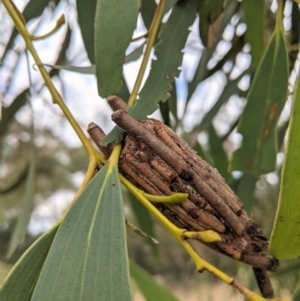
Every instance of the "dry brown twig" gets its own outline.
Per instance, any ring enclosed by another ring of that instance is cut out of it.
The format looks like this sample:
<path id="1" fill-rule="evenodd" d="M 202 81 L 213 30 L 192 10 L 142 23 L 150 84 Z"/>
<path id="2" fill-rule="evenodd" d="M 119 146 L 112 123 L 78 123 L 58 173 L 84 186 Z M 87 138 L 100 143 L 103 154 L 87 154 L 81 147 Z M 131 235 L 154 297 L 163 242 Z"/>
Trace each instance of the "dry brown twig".
<path id="1" fill-rule="evenodd" d="M 187 143 L 161 122 L 154 119 L 149 119 L 139 122 L 130 117 L 125 111 L 126 105 L 119 97 L 112 96 L 107 99 L 113 109 L 117 110 L 112 116 L 113 121 L 125 130 L 126 135 L 123 141 L 123 146 L 119 162 L 119 169 L 124 176 L 138 187 L 147 192 L 154 195 L 169 195 L 175 192 L 185 192 L 189 195 L 188 199 L 178 204 L 168 204 L 160 203 L 155 205 L 165 216 L 177 226 L 188 231 L 198 231 L 213 230 L 221 235 L 221 241 L 209 243 L 204 242 L 199 235 L 193 234 L 192 239 L 200 241 L 216 251 L 252 266 L 261 292 L 264 297 L 269 298 L 273 297 L 273 290 L 266 271 L 275 271 L 279 264 L 278 260 L 267 255 L 268 243 L 260 228 L 251 221 L 243 209 L 240 201 L 218 172 L 192 150 Z M 91 123 L 88 130 L 91 137 L 107 159 L 113 146 L 101 147 L 101 140 L 106 135 L 97 125 Z"/>

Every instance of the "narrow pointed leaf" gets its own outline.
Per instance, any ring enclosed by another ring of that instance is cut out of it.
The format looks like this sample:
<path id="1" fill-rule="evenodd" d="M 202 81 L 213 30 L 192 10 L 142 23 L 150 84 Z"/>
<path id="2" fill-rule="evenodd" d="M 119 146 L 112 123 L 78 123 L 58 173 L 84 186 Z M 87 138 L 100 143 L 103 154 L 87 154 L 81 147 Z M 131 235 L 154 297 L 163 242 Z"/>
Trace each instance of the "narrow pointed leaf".
<path id="1" fill-rule="evenodd" d="M 241 94 L 241 92 L 238 86 L 239 81 L 247 74 L 248 70 L 244 72 L 234 80 L 228 80 L 228 81 L 218 99 L 212 107 L 203 118 L 199 125 L 195 126 L 195 129 L 202 130 L 207 130 L 211 125 L 212 121 L 215 116 L 219 111 L 224 104 L 229 100 L 232 95 L 237 94 Z"/>
<path id="2" fill-rule="evenodd" d="M 124 63 L 128 63 L 135 60 L 139 59 L 140 57 L 143 53 L 144 47 L 146 42 L 144 42 L 139 46 L 137 47 L 131 52 L 126 56 Z"/>
<path id="3" fill-rule="evenodd" d="M 156 237 L 154 226 L 154 222 L 152 217 L 149 211 L 137 200 L 135 196 L 128 192 L 128 196 L 137 221 L 138 225 L 141 229 L 143 231 L 150 236 L 154 238 Z M 158 257 L 159 250 L 157 244 L 155 244 L 151 241 L 150 240 L 146 240 L 146 242 L 152 250 L 153 255 L 157 257 Z"/>
<path id="4" fill-rule="evenodd" d="M 76 0 L 78 20 L 78 22 L 81 32 L 86 51 L 87 51 L 88 57 L 91 63 L 95 65 L 95 14 L 96 10 L 97 0 Z"/>
<path id="5" fill-rule="evenodd" d="M 138 120 L 144 119 L 158 108 L 158 104 L 160 101 L 164 102 L 170 97 L 170 93 L 174 76 L 178 76 L 179 72 L 178 67 L 182 64 L 183 53 L 182 51 L 185 45 L 187 37 L 189 33 L 189 28 L 193 23 L 196 17 L 196 9 L 195 0 L 178 2 L 173 8 L 171 15 L 166 24 L 162 30 L 160 38 L 160 42 L 156 47 L 155 52 L 157 59 L 152 62 L 151 70 L 148 78 L 144 86 L 141 91 L 135 106 L 128 109 L 128 113 L 134 118 Z M 115 127 L 102 142 L 104 146 L 113 141 L 121 141 L 123 132 L 119 127 Z"/>
<path id="6" fill-rule="evenodd" d="M 79 73 L 84 74 L 94 74 L 96 73 L 96 69 L 95 65 L 87 66 L 64 66 L 48 64 L 42 64 L 45 66 L 58 70 L 62 70 Z"/>
<path id="7" fill-rule="evenodd" d="M 299 155 L 300 143 L 299 135 L 300 121 L 300 83 L 299 76 L 296 84 L 292 111 L 286 151 L 285 155 L 285 159 L 282 171 L 279 204 L 277 211 L 270 243 L 270 250 L 274 256 L 280 259 L 290 259 L 298 257 L 300 254 L 300 203 L 299 205 L 300 192 L 299 188 L 300 182 L 300 159 Z"/>
<path id="8" fill-rule="evenodd" d="M 140 6 L 140 0 L 125 0 L 121 1 L 115 0 L 98 0 L 96 8 L 95 31 L 95 50 L 96 72 L 98 87 L 98 92 L 101 97 L 106 97 L 120 91 L 122 86 L 122 74 L 126 48 L 128 47 L 131 38 L 136 25 L 138 13 Z"/>
<path id="9" fill-rule="evenodd" d="M 227 155 L 223 147 L 221 138 L 218 136 L 213 126 L 214 125 L 211 125 L 208 132 L 209 133 L 210 149 L 210 153 L 212 157 L 214 162 L 214 166 L 220 173 L 224 178 L 227 183 L 232 180 L 231 172 L 230 174 L 228 171 L 228 160 Z"/>
<path id="10" fill-rule="evenodd" d="M 142 1 L 141 13 L 142 19 L 143 17 L 144 24 L 147 29 L 149 29 L 153 19 L 157 6 L 155 0 L 149 0 L 147 1 Z"/>
<path id="11" fill-rule="evenodd" d="M 153 219 L 149 211 L 129 192 L 128 191 L 128 196 L 133 210 L 135 214 L 139 226 L 144 232 L 153 237 L 155 237 L 155 235 Z"/>
<path id="12" fill-rule="evenodd" d="M 34 141 L 34 126 L 32 122 L 30 133 L 31 137 L 30 142 L 30 160 L 25 191 L 24 198 L 22 202 L 22 206 L 16 225 L 9 243 L 8 251 L 6 257 L 10 258 L 16 250 L 18 246 L 24 243 L 27 233 L 27 228 L 33 206 L 34 192 L 35 182 L 36 160 L 36 153 Z"/>
<path id="13" fill-rule="evenodd" d="M 1 301 L 27 301 L 31 300 L 31 296 L 35 285 L 46 258 L 52 242 L 59 226 L 55 226 L 39 238 L 23 255 L 15 265 L 5 280 L 4 284 L 1 291 Z"/>
<path id="14" fill-rule="evenodd" d="M 286 46 L 282 29 L 277 25 L 266 51 L 261 61 L 250 88 L 247 99 L 247 104 L 242 115 L 238 126 L 238 130 L 243 136 L 243 142 L 242 147 L 235 152 L 231 163 L 231 170 L 240 170 L 258 175 L 270 172 L 275 170 L 277 153 L 276 142 L 276 126 L 287 97 L 288 79 L 288 63 Z"/>
<path id="15" fill-rule="evenodd" d="M 254 193 L 257 180 L 257 178 L 251 174 L 249 174 L 245 173 L 241 178 L 239 181 L 238 186 L 236 192 L 237 195 L 243 204 L 243 207 L 246 212 L 250 215 L 251 214 L 251 210 L 254 204 Z"/>
<path id="16" fill-rule="evenodd" d="M 203 81 L 221 69 L 224 64 L 230 59 L 234 60 L 237 54 L 242 48 L 244 44 L 242 37 L 234 37 L 232 42 L 233 46 L 223 58 L 217 64 L 214 68 L 210 69 L 207 68 L 207 65 L 212 56 L 215 51 L 216 47 L 218 43 L 216 43 L 215 47 L 211 49 L 206 49 L 208 48 L 203 49 L 199 63 L 192 80 L 188 85 L 188 93 L 186 105 L 187 106 L 189 102 L 199 83 Z M 234 1 L 227 6 L 226 6 L 222 23 L 219 33 L 217 36 L 217 41 L 220 41 L 222 39 L 223 33 L 226 27 L 237 10 L 239 6 L 238 2 Z"/>
<path id="17" fill-rule="evenodd" d="M 216 0 L 212 1 L 208 0 L 204 0 L 200 1 L 200 6 L 199 11 L 200 15 L 199 30 L 201 39 L 203 43 L 206 47 L 208 46 L 210 37 L 209 36 L 209 28 L 217 19 L 221 14 L 223 11 L 224 0 Z"/>
<path id="18" fill-rule="evenodd" d="M 153 277 L 131 260 L 130 261 L 130 272 L 132 277 L 136 282 L 145 298 L 148 301 L 155 301 L 159 300 L 168 301 L 178 301 L 178 299 L 166 288 L 158 284 Z"/>
<path id="19" fill-rule="evenodd" d="M 247 25 L 247 29 L 245 35 L 245 39 L 251 46 L 251 52 L 254 65 L 256 67 L 258 66 L 264 51 L 264 1 L 258 0 L 246 0 L 241 2 L 241 6 L 243 10 L 243 14 Z"/>
<path id="20" fill-rule="evenodd" d="M 31 301 L 61 300 L 65 301 L 72 300 L 112 300 L 131 300 L 126 242 L 125 226 L 121 190 L 117 168 L 109 162 L 101 170 L 92 180 L 71 208 L 61 225 L 56 235 L 37 283 Z"/>

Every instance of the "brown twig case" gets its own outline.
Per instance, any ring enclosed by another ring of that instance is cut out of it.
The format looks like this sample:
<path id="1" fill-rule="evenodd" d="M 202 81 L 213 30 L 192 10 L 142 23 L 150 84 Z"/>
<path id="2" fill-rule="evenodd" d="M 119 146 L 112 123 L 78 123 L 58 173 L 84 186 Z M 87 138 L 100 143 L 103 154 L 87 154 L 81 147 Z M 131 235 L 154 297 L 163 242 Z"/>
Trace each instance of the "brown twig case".
<path id="1" fill-rule="evenodd" d="M 189 193 L 188 199 L 178 204 L 154 204 L 158 209 L 170 220 L 179 227 L 191 231 L 213 230 L 219 233 L 222 239 L 221 241 L 212 243 L 205 243 L 196 234 L 194 239 L 200 241 L 216 251 L 248 264 L 252 266 L 262 295 L 269 298 L 273 296 L 273 290 L 266 271 L 275 271 L 279 264 L 277 259 L 267 255 L 268 241 L 259 227 L 250 220 L 243 209 L 240 201 L 219 173 L 205 161 L 169 128 L 159 121 L 154 119 L 143 120 L 139 122 L 135 120 L 122 110 L 117 110 L 112 116 L 113 121 L 125 130 L 126 134 L 123 143 L 123 148 L 120 156 L 119 165 L 120 172 L 135 185 L 148 193 L 155 195 L 169 195 L 175 192 Z M 96 139 L 94 133 L 98 132 L 96 124 L 91 124 L 88 131 L 93 139 L 107 157 L 109 151 L 99 145 L 104 132 Z"/>

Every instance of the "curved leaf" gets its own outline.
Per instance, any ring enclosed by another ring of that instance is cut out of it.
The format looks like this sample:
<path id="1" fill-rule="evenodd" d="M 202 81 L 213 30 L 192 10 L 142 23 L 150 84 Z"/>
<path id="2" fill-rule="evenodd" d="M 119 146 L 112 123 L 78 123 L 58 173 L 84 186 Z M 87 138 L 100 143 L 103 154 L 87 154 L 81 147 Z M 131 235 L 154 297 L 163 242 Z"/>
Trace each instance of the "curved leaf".
<path id="1" fill-rule="evenodd" d="M 156 236 L 155 234 L 154 223 L 153 219 L 149 211 L 141 204 L 139 200 L 138 201 L 134 195 L 132 195 L 128 190 L 128 197 L 135 215 L 137 221 L 139 226 L 141 229 L 143 231 L 148 235 L 155 238 Z M 146 242 L 152 250 L 154 256 L 158 257 L 159 251 L 157 244 L 154 243 L 150 240 L 146 240 Z"/>
<path id="2" fill-rule="evenodd" d="M 151 275 L 150 275 L 135 263 L 131 260 L 130 261 L 130 272 L 132 277 L 136 282 L 144 296 L 147 301 L 156 301 L 160 300 L 167 301 L 178 301 L 178 300 L 169 290 L 162 286 L 157 283 Z"/>
<path id="3" fill-rule="evenodd" d="M 251 46 L 251 52 L 254 65 L 256 67 L 258 66 L 264 51 L 264 2 L 260 0 L 245 0 L 241 2 L 241 6 L 243 10 L 243 14 L 247 25 L 247 29 L 245 35 L 245 39 Z"/>
<path id="4" fill-rule="evenodd" d="M 95 11 L 96 13 L 97 0 L 76 0 L 77 8 L 78 21 L 82 36 L 86 51 L 91 64 L 95 64 Z"/>
<path id="5" fill-rule="evenodd" d="M 298 257 L 300 254 L 300 229 L 299 225 L 300 221 L 300 215 L 299 204 L 300 192 L 299 188 L 300 182 L 300 159 L 299 155 L 300 143 L 299 135 L 300 121 L 300 81 L 298 76 L 294 98 L 293 107 L 291 116 L 289 134 L 288 138 L 284 164 L 282 169 L 281 182 L 279 201 L 279 205 L 277 211 L 270 243 L 270 250 L 274 256 L 280 259 L 289 259 Z"/>
<path id="6" fill-rule="evenodd" d="M 92 180 L 71 208 L 61 225 L 55 237 L 32 296 L 32 301 L 51 300 L 78 300 L 112 300 L 131 300 L 126 242 L 125 224 L 120 183 L 116 166 L 108 162 Z"/>
<path id="7" fill-rule="evenodd" d="M 209 135 L 210 153 L 212 158 L 214 162 L 214 166 L 220 173 L 224 178 L 227 183 L 229 183 L 232 179 L 232 175 L 228 171 L 228 160 L 227 155 L 223 147 L 221 138 L 218 136 L 215 130 L 213 125 L 211 125 L 208 130 Z"/>
<path id="8" fill-rule="evenodd" d="M 5 280 L 4 284 L 1 291 L 1 301 L 27 301 L 31 300 L 31 296 L 38 277 L 42 268 L 53 240 L 58 228 L 58 224 L 50 230 L 44 234 L 37 240 L 34 243 L 23 255 L 15 265 Z"/>
<path id="9" fill-rule="evenodd" d="M 31 212 L 33 208 L 34 192 L 35 185 L 36 163 L 36 151 L 34 141 L 34 136 L 35 136 L 33 120 L 30 128 L 30 160 L 25 189 L 24 196 L 20 213 L 17 220 L 16 227 L 14 228 L 13 233 L 10 239 L 8 250 L 6 257 L 10 258 L 16 250 L 18 246 L 24 243 L 27 233 L 27 228 L 30 218 Z"/>
<path id="10" fill-rule="evenodd" d="M 183 55 L 182 49 L 184 48 L 189 31 L 189 26 L 192 25 L 196 17 L 196 8 L 195 1 L 190 0 L 177 3 L 173 8 L 168 21 L 161 31 L 160 42 L 157 46 L 155 52 L 157 59 L 152 62 L 151 70 L 148 78 L 140 93 L 135 106 L 127 109 L 128 113 L 137 120 L 141 120 L 145 118 L 156 110 L 160 101 L 164 102 L 170 97 L 170 93 L 174 76 L 178 76 L 179 72 L 178 68 L 181 64 Z M 104 146 L 113 141 L 118 142 L 122 139 L 123 130 L 116 126 L 106 137 L 102 142 Z"/>
<path id="11" fill-rule="evenodd" d="M 214 27 L 214 22 L 219 18 L 223 11 L 224 1 L 225 0 L 213 0 L 215 1 L 207 0 L 201 0 L 199 6 L 200 4 L 199 10 L 200 18 L 199 27 L 199 31 L 201 39 L 205 47 L 212 48 L 215 44 L 214 42 L 212 46 L 211 45 L 210 46 L 211 42 L 210 40 L 214 37 L 211 37 L 210 33 L 210 29 L 213 25 Z M 219 30 L 219 25 L 218 28 Z"/>
<path id="12" fill-rule="evenodd" d="M 281 27 L 277 26 L 266 51 L 261 61 L 250 88 L 247 99 L 247 104 L 242 115 L 238 126 L 238 130 L 243 136 L 243 143 L 241 148 L 234 152 L 232 161 L 230 166 L 231 170 L 241 170 L 258 175 L 270 172 L 275 170 L 276 164 L 277 149 L 276 142 L 276 128 L 279 117 L 287 98 L 288 80 L 288 66 L 287 51 L 283 33 Z"/>
<path id="13" fill-rule="evenodd" d="M 128 47 L 132 34 L 137 22 L 137 18 L 140 5 L 140 0 L 125 0 L 121 1 L 115 0 L 98 0 L 96 8 L 95 31 L 95 50 L 96 72 L 98 87 L 98 92 L 101 97 L 106 97 L 120 91 L 122 86 L 122 74 L 126 48 Z"/>

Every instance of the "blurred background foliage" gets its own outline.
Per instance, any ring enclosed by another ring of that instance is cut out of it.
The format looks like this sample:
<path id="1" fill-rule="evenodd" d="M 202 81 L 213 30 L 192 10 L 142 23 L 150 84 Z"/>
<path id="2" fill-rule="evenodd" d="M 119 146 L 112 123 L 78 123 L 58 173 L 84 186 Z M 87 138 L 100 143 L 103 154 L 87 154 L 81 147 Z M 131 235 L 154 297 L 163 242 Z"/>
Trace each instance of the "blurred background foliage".
<path id="1" fill-rule="evenodd" d="M 199 15 L 192 27 L 186 43 L 180 77 L 176 79 L 169 99 L 154 116 L 161 119 L 183 137 L 198 153 L 218 170 L 241 199 L 247 212 L 269 238 L 272 229 L 278 198 L 281 171 L 285 148 L 285 137 L 288 126 L 291 106 L 290 95 L 279 119 L 277 134 L 278 148 L 276 171 L 257 177 L 249 173 L 228 172 L 231 155 L 241 145 L 241 135 L 237 133 L 236 128 L 246 103 L 247 93 L 261 57 L 274 29 L 275 21 L 276 1 L 263 0 L 225 1 L 202 1 Z M 0 76 L 1 109 L 0 136 L 0 285 L 12 266 L 34 240 L 52 226 L 66 208 L 84 176 L 87 166 L 88 158 L 59 110 L 51 104 L 51 99 L 38 73 L 34 71 L 33 61 L 29 61 L 31 85 L 28 76 L 24 42 L 20 38 L 4 8 L 0 2 L 0 53 L 1 57 Z M 183 300 L 198 300 L 205 294 L 205 300 L 223 300 L 243 300 L 241 296 L 207 273 L 198 275 L 189 257 L 177 243 L 145 210 L 135 199 L 124 191 L 125 211 L 128 220 L 159 240 L 159 245 L 155 246 L 133 233 L 128 232 L 128 245 L 130 257 Z M 95 1 L 49 0 L 14 1 L 22 10 L 31 33 L 39 34 L 48 30 L 62 12 L 66 15 L 67 24 L 52 37 L 36 44 L 43 62 L 55 65 L 89 66 L 94 63 L 93 34 L 90 29 Z M 110 118 L 111 112 L 105 101 L 97 96 L 96 79 L 94 75 L 76 74 L 66 71 L 49 68 L 50 75 L 80 124 L 85 129 L 90 121 L 94 121 L 107 131 L 113 127 Z M 299 6 L 294 2 L 286 0 L 284 12 L 284 30 L 289 46 L 289 90 L 292 95 L 296 77 L 299 36 Z M 255 282 L 249 267 L 214 252 L 203 246 L 196 245 L 203 257 L 231 276 L 235 277 L 251 289 L 255 289 Z M 282 264 L 279 270 L 272 277 L 277 295 L 294 296 L 295 300 L 300 300 L 300 260 Z M 127 101 L 142 55 L 145 40 L 141 39 L 131 43 L 128 49 L 124 71 L 125 85 L 119 95 Z M 140 36 L 149 28 L 156 6 L 155 0 L 144 0 L 142 6 L 134 36 Z M 170 8 L 176 2 L 170 0 L 166 6 Z M 143 298 L 137 291 L 136 300 Z M 221 13 L 222 18 L 215 24 Z"/>

